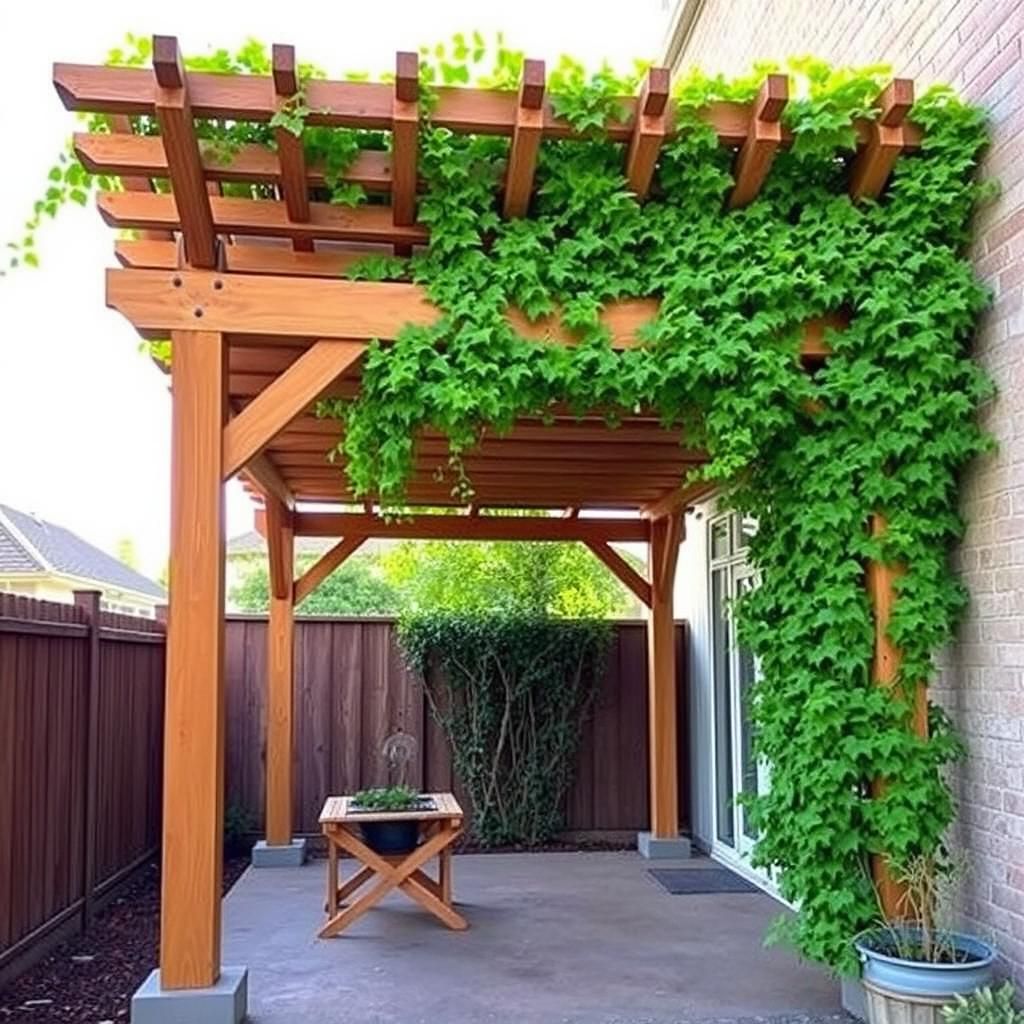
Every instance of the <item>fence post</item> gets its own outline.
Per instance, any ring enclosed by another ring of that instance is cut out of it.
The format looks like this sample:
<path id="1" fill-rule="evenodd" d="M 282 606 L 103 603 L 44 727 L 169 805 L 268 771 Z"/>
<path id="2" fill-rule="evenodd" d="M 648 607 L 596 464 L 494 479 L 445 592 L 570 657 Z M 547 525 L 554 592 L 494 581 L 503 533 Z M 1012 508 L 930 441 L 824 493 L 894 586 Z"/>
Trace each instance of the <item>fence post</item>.
<path id="1" fill-rule="evenodd" d="M 87 638 L 86 687 L 86 729 L 83 807 L 83 903 L 82 920 L 83 930 L 89 927 L 93 912 L 93 901 L 96 884 L 97 789 L 98 773 L 98 736 L 100 684 L 100 610 L 101 592 L 96 590 L 74 590 L 74 604 L 84 610 L 89 630 Z"/>

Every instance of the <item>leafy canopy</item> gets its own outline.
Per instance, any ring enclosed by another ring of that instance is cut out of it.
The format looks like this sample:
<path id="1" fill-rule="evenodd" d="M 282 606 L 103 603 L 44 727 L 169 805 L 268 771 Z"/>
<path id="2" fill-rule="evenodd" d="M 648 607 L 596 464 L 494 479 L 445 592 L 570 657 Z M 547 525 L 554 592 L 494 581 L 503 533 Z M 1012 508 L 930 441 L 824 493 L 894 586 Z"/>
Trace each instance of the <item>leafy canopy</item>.
<path id="1" fill-rule="evenodd" d="M 638 205 L 623 179 L 623 148 L 608 141 L 604 127 L 634 83 L 564 61 L 552 82 L 552 103 L 588 137 L 542 144 L 530 218 L 503 221 L 495 205 L 508 139 L 453 135 L 430 122 L 434 84 L 468 82 L 483 71 L 497 88 L 514 88 L 523 56 L 500 45 L 494 58 L 476 35 L 423 53 L 419 171 L 426 185 L 418 213 L 431 232 L 430 248 L 408 260 L 368 260 L 350 276 L 417 281 L 445 314 L 433 327 L 405 326 L 393 346 L 371 345 L 358 398 L 322 407 L 343 429 L 340 446 L 355 491 L 401 505 L 418 429 L 430 425 L 450 438 L 450 458 L 438 468 L 461 498 L 474 492 L 461 460 L 484 428 L 506 431 L 519 416 L 550 417 L 557 404 L 605 414 L 611 426 L 632 409 L 649 408 L 711 458 L 702 475 L 721 484 L 729 505 L 761 521 L 749 553 L 763 584 L 736 607 L 740 629 L 763 669 L 752 700 L 759 754 L 772 763 L 772 790 L 750 806 L 760 837 L 754 858 L 779 869 L 783 895 L 801 906 L 787 933 L 805 955 L 847 970 L 856 967 L 849 940 L 876 916 L 868 858 L 881 851 L 900 861 L 938 852 L 954 809 L 941 769 L 960 749 L 940 709 L 932 707 L 928 739 L 914 737 L 910 719 L 913 687 L 930 679 L 934 652 L 948 641 L 965 596 L 947 558 L 962 529 L 956 502 L 957 473 L 986 446 L 974 413 L 991 389 L 968 355 L 972 330 L 986 299 L 965 256 L 972 212 L 986 190 L 973 179 L 985 136 L 983 115 L 940 87 L 920 98 L 910 116 L 925 132 L 921 150 L 900 157 L 884 199 L 853 204 L 845 192 L 857 118 L 875 117 L 871 104 L 886 79 L 883 68 L 833 69 L 815 60 L 793 64 L 794 96 L 783 115 L 794 145 L 779 153 L 759 197 L 744 210 L 724 213 L 733 156 L 694 113 L 706 101 L 751 99 L 768 65 L 735 82 L 693 74 L 676 84 L 678 134 L 662 147 L 652 199 Z M 863 577 L 870 558 L 903 565 L 889 632 L 904 653 L 896 689 L 885 693 L 870 680 L 874 630 Z M 328 195 L 335 202 L 373 201 L 342 181 L 355 149 L 387 147 L 380 134 L 309 126 L 301 94 L 281 122 L 338 171 Z M 644 296 L 661 300 L 638 349 L 613 353 L 598 314 L 616 298 Z M 29 262 L 35 223 L 68 199 L 83 202 L 93 181 L 72 158 L 64 158 L 14 254 Z M 504 314 L 510 304 L 536 318 L 558 307 L 581 341 L 573 348 L 539 345 L 517 336 Z M 802 323 L 839 309 L 849 313 L 849 327 L 828 337 L 833 353 L 820 371 L 805 373 L 797 354 Z M 199 127 L 208 145 L 272 144 L 271 126 L 207 122 Z M 218 50 L 208 67 L 266 73 L 266 50 L 253 43 L 235 56 Z M 888 530 L 875 538 L 867 527 L 872 514 L 884 515 Z M 870 780 L 886 778 L 884 796 L 870 798 Z M 114 62 L 144 62 L 139 47 Z M 157 130 L 143 117 L 135 130 Z"/>

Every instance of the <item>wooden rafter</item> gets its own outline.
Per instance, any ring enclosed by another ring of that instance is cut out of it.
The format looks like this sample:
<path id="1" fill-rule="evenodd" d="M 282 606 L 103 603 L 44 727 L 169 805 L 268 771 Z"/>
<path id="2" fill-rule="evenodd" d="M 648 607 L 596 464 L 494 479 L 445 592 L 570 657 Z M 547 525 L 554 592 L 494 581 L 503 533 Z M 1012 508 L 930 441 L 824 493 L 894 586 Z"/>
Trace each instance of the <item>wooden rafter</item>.
<path id="1" fill-rule="evenodd" d="M 914 101 L 914 84 L 909 79 L 894 79 L 881 93 L 875 104 L 879 112 L 876 121 L 870 123 L 866 144 L 854 158 L 850 173 L 850 195 L 855 200 L 877 198 L 885 187 L 897 157 L 910 146 L 913 130 L 906 120 Z"/>
<path id="2" fill-rule="evenodd" d="M 339 541 L 319 558 L 294 584 L 294 604 L 298 605 L 311 593 L 336 569 L 354 553 L 367 539 L 362 536 L 347 536 Z"/>
<path id="3" fill-rule="evenodd" d="M 414 224 L 416 219 L 417 155 L 419 115 L 419 58 L 416 52 L 399 52 L 397 56 L 392 113 L 392 207 L 395 225 L 406 226 Z"/>
<path id="4" fill-rule="evenodd" d="M 546 74 L 544 61 L 528 59 L 524 63 L 506 177 L 503 205 L 503 215 L 507 218 L 520 217 L 526 214 L 530 201 L 538 152 L 543 132 L 544 116 L 543 106 Z"/>
<path id="5" fill-rule="evenodd" d="M 298 223 L 309 222 L 310 208 L 305 154 L 301 139 L 284 127 L 277 127 L 274 134 L 280 166 L 280 186 L 288 215 L 291 220 Z M 272 78 L 279 108 L 283 108 L 291 102 L 300 89 L 296 66 L 294 46 L 274 44 L 272 48 Z M 312 239 L 298 235 L 294 242 L 295 248 L 305 251 L 311 251 L 313 247 Z"/>
<path id="6" fill-rule="evenodd" d="M 606 567 L 648 608 L 651 604 L 651 585 L 616 551 L 605 541 L 597 541 L 589 540 L 584 543 Z"/>
<path id="7" fill-rule="evenodd" d="M 54 66 L 53 83 L 62 101 L 69 110 L 136 115 L 154 114 L 154 84 L 147 70 L 58 63 Z M 308 83 L 306 98 L 311 111 L 309 124 L 390 130 L 392 120 L 393 86 L 385 83 L 314 80 Z M 268 122 L 277 108 L 267 77 L 189 72 L 188 77 L 192 107 L 196 117 Z M 516 92 L 439 86 L 431 123 L 458 132 L 511 136 L 515 126 L 518 98 Z M 752 104 L 721 101 L 708 104 L 698 115 L 716 131 L 722 145 L 740 146 L 747 137 Z M 625 116 L 607 127 L 611 140 L 627 144 L 632 137 L 638 98 L 622 97 L 619 104 Z M 544 137 L 553 139 L 579 137 L 570 124 L 546 108 L 544 119 Z M 920 144 L 921 130 L 911 126 L 906 142 L 911 148 Z M 856 127 L 862 143 L 867 141 L 869 124 L 860 121 Z M 784 130 L 782 145 L 792 144 L 792 134 Z"/>
<path id="8" fill-rule="evenodd" d="M 223 468 L 226 480 L 234 475 L 255 455 L 270 442 L 280 430 L 304 411 L 333 379 L 360 359 L 366 347 L 360 341 L 322 340 L 312 346 L 234 418 L 230 420 L 224 432 Z"/>
<path id="9" fill-rule="evenodd" d="M 670 76 L 667 68 L 651 67 L 648 72 L 638 102 L 634 126 L 626 157 L 626 175 L 630 190 L 640 199 L 646 198 L 652 181 L 659 151 L 668 133 L 668 107 Z"/>
<path id="10" fill-rule="evenodd" d="M 295 536 L 343 537 L 354 536 L 399 539 L 407 539 L 579 541 L 594 540 L 612 542 L 647 541 L 649 534 L 648 522 L 641 519 L 617 519 L 583 518 L 569 520 L 552 516 L 520 516 L 414 515 L 394 520 L 354 513 L 299 512 L 294 515 Z M 257 512 L 257 527 L 262 533 L 263 512 Z"/>
<path id="11" fill-rule="evenodd" d="M 429 233 L 420 225 L 396 225 L 389 206 L 369 205 L 353 208 L 320 202 L 310 202 L 308 221 L 300 223 L 292 221 L 285 203 L 280 201 L 216 196 L 205 199 L 216 231 L 232 235 L 346 241 L 403 243 L 407 244 L 426 243 Z M 98 208 L 105 221 L 114 228 L 180 230 L 193 231 L 191 201 L 182 201 L 182 192 L 175 195 L 119 192 L 100 192 L 97 197 Z"/>
<path id="12" fill-rule="evenodd" d="M 166 152 L 161 137 L 128 134 L 130 128 L 116 128 L 114 133 L 74 133 L 73 148 L 84 167 L 92 173 L 151 178 L 167 178 L 169 174 Z M 246 144 L 230 154 L 221 153 L 213 143 L 199 140 L 200 156 L 204 174 L 208 180 L 278 186 L 285 192 L 285 172 L 279 152 L 258 144 Z M 365 150 L 358 155 L 342 176 L 343 180 L 357 184 L 371 192 L 390 192 L 392 187 L 391 154 L 374 150 Z M 306 162 L 306 189 L 323 187 L 328 183 L 325 165 L 321 162 Z M 116 118 L 128 125 L 127 115 L 113 115 L 111 121 Z"/>
<path id="13" fill-rule="evenodd" d="M 289 509 L 294 507 L 295 499 L 293 494 L 273 464 L 263 455 L 257 455 L 250 459 L 248 463 L 241 471 L 240 475 L 266 500 L 274 499 L 280 502 Z"/>
<path id="14" fill-rule="evenodd" d="M 186 78 L 176 38 L 168 36 L 155 36 L 153 42 L 154 110 L 161 132 L 175 198 L 139 193 L 121 193 L 125 196 L 148 200 L 166 199 L 181 213 L 176 213 L 174 225 L 135 225 L 144 228 L 167 229 L 181 227 L 186 261 L 194 267 L 211 268 L 217 265 L 217 238 L 196 137 Z"/>
<path id="15" fill-rule="evenodd" d="M 756 197 L 768 173 L 782 139 L 781 117 L 788 100 L 788 78 L 782 74 L 768 74 L 754 102 L 748 134 L 737 155 L 734 170 L 735 183 L 728 200 L 728 208 L 733 209 L 747 205 Z"/>

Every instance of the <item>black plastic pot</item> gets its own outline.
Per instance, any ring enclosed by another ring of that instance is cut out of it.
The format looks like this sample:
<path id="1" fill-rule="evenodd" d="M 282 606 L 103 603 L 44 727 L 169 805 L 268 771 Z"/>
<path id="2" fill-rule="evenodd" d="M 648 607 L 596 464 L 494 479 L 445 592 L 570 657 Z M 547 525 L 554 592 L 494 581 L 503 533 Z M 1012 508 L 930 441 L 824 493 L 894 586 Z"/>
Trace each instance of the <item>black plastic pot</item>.
<path id="1" fill-rule="evenodd" d="M 361 823 L 360 828 L 364 841 L 375 852 L 382 855 L 396 855 L 408 853 L 418 845 L 419 833 L 419 820 L 404 820 Z"/>

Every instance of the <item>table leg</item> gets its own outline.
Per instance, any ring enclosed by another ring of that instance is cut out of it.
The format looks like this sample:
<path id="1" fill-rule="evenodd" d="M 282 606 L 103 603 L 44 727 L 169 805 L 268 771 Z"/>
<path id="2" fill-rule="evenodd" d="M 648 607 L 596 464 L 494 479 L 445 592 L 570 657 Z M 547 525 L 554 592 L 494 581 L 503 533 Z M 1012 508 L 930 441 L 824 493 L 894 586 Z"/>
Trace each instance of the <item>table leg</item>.
<path id="1" fill-rule="evenodd" d="M 330 918 L 336 917 L 338 910 L 338 894 L 339 884 L 338 861 L 338 849 L 333 836 L 330 832 L 326 832 L 328 847 L 327 896 L 327 913 Z"/>
<path id="2" fill-rule="evenodd" d="M 442 850 L 439 857 L 439 898 L 448 906 L 452 906 L 452 848 L 450 844 Z"/>

